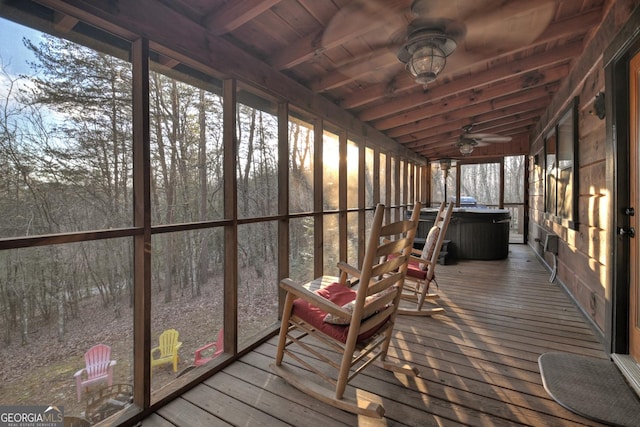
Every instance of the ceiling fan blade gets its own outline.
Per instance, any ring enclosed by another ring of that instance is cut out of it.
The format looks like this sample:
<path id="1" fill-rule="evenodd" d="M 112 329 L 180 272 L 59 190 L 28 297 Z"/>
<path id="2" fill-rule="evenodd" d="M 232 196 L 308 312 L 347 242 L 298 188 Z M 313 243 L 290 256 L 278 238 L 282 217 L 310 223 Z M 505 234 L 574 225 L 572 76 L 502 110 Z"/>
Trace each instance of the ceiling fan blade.
<path id="1" fill-rule="evenodd" d="M 476 64 L 478 64 L 488 59 L 489 55 L 485 53 L 479 53 L 471 52 L 465 49 L 465 43 L 464 40 L 461 44 L 459 43 L 457 48 L 450 56 L 446 58 L 446 64 L 442 74 L 444 75 L 459 72 Z"/>
<path id="2" fill-rule="evenodd" d="M 403 70 L 403 65 L 398 61 L 393 53 L 384 47 L 358 57 L 347 63 L 339 64 L 335 71 L 326 74 L 319 80 L 311 83 L 311 87 L 315 91 L 321 92 L 339 86 L 341 86 L 355 80 L 364 81 L 371 83 L 375 83 L 389 80 Z"/>
<path id="3" fill-rule="evenodd" d="M 474 15 L 480 14 L 484 11 L 498 7 L 505 2 L 502 0 L 415 0 L 412 5 L 412 12 L 416 15 L 423 18 L 438 19 L 450 19 L 455 21 L 462 22 Z"/>
<path id="4" fill-rule="evenodd" d="M 355 80 L 370 83 L 377 83 L 390 80 L 402 70 L 402 64 L 396 59 L 396 52 L 406 38 L 406 30 L 410 20 L 407 0 L 352 0 L 335 14 L 324 30 L 320 41 L 322 54 L 316 58 L 330 72 L 320 81 L 313 83 L 315 90 L 322 91 L 334 87 L 344 85 Z"/>
<path id="5" fill-rule="evenodd" d="M 555 2 L 551 0 L 538 1 L 524 0 L 519 0 L 472 15 L 466 23 L 467 27 L 467 34 L 465 38 L 465 46 L 469 51 L 478 52 L 506 52 L 529 44 L 539 37 L 552 20 L 557 6 Z"/>
<path id="6" fill-rule="evenodd" d="M 513 138 L 509 136 L 502 136 L 494 134 L 486 133 L 470 133 L 468 134 L 464 134 L 464 137 L 476 140 L 477 142 L 496 143 L 503 143 L 510 142 Z"/>
<path id="7" fill-rule="evenodd" d="M 477 141 L 475 147 L 480 147 L 489 146 L 490 144 L 489 142 L 483 141 Z"/>
<path id="8" fill-rule="evenodd" d="M 406 1 L 394 0 L 390 1 L 374 0 L 357 0 L 350 3 L 337 12 L 323 31 L 321 41 L 322 49 L 332 49 L 358 37 L 366 35 L 366 42 L 371 45 L 380 45 L 386 42 L 400 30 L 405 30 L 409 20 L 405 15 L 409 13 L 406 7 Z"/>

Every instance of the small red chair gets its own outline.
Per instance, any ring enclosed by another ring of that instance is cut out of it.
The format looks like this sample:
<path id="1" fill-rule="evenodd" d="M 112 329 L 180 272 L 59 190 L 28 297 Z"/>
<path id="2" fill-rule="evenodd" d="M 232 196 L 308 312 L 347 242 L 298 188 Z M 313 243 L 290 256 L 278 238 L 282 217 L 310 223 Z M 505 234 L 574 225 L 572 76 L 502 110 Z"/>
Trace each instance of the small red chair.
<path id="1" fill-rule="evenodd" d="M 77 371 L 74 375 L 77 385 L 77 394 L 78 402 L 81 402 L 82 390 L 96 383 L 107 381 L 107 386 L 112 386 L 113 378 L 113 368 L 116 364 L 116 360 L 110 360 L 111 349 L 110 346 L 103 344 L 98 344 L 89 349 L 84 355 L 86 367 Z"/>
<path id="2" fill-rule="evenodd" d="M 205 364 L 220 355 L 224 350 L 224 332 L 222 328 L 221 328 L 218 334 L 217 341 L 206 345 L 200 348 L 195 351 L 194 364 L 196 367 Z M 212 354 L 209 356 L 203 356 L 203 352 L 214 349 Z"/>

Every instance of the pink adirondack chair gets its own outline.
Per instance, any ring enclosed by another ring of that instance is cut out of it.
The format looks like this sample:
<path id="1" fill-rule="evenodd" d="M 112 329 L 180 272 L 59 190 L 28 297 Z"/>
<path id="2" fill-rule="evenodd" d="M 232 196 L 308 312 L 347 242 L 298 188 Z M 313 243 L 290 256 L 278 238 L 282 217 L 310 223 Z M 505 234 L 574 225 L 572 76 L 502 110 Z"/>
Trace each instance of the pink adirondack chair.
<path id="1" fill-rule="evenodd" d="M 224 332 L 222 328 L 221 328 L 218 334 L 217 341 L 206 345 L 200 348 L 195 351 L 194 364 L 195 366 L 199 366 L 204 364 L 208 362 L 221 354 L 224 350 Z M 215 349 L 210 356 L 203 356 L 203 352 L 211 349 Z"/>
<path id="2" fill-rule="evenodd" d="M 116 361 L 110 359 L 111 350 L 110 346 L 103 344 L 97 344 L 88 350 L 84 355 L 86 367 L 76 372 L 73 376 L 76 378 L 78 403 L 80 403 L 83 389 L 97 383 L 106 381 L 108 386 L 112 386 L 113 378 L 113 368 L 116 364 Z"/>

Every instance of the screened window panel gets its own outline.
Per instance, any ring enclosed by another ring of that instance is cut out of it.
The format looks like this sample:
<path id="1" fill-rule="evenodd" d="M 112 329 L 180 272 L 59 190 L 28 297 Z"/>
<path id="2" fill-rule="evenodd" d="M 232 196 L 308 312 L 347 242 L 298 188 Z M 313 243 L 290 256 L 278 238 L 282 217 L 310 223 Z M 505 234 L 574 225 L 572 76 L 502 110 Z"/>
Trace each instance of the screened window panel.
<path id="1" fill-rule="evenodd" d="M 314 182 L 313 167 L 314 169 L 314 129 L 313 125 L 303 120 L 290 115 L 289 122 L 289 155 L 290 159 L 289 170 L 289 211 L 293 213 L 306 212 L 310 212 L 314 210 L 313 200 Z"/>
<path id="2" fill-rule="evenodd" d="M 182 73 L 172 71 L 171 76 L 156 72 L 150 72 L 150 114 L 152 198 L 152 223 L 157 224 L 166 224 L 184 223 L 222 219 L 224 210 L 223 187 L 222 103 L 220 82 L 209 79 L 205 82 L 187 73 L 197 73 L 183 66 Z M 152 62 L 152 68 L 163 69 Z"/>
<path id="3" fill-rule="evenodd" d="M 238 214 L 239 218 L 264 217 L 278 214 L 278 133 L 277 104 L 247 91 L 239 90 L 238 95 L 236 134 L 238 142 L 237 161 L 237 184 Z"/>
<path id="4" fill-rule="evenodd" d="M 339 136 L 328 131 L 324 131 L 323 138 L 323 205 L 325 210 L 337 210 L 339 206 L 339 145 Z"/>

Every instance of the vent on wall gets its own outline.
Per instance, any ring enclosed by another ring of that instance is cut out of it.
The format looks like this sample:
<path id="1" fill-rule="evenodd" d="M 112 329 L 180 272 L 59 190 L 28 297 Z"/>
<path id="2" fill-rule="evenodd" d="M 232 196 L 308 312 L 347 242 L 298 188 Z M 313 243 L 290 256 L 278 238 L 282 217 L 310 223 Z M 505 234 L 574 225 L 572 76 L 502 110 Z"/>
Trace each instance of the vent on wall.
<path id="1" fill-rule="evenodd" d="M 545 238 L 544 247 L 544 251 L 546 252 L 550 252 L 557 256 L 558 252 L 558 236 L 553 234 L 547 234 Z"/>

